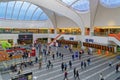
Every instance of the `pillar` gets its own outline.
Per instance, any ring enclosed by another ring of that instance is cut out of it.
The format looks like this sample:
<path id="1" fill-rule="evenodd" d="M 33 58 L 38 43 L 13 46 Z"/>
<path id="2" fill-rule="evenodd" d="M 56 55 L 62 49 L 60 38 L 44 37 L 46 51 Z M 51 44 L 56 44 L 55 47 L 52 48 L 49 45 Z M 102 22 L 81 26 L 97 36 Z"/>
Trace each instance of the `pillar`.
<path id="1" fill-rule="evenodd" d="M 92 28 L 90 28 L 90 34 L 88 35 L 93 36 L 94 36 L 94 29 Z"/>
<path id="2" fill-rule="evenodd" d="M 48 27 L 48 38 L 47 36 L 48 40 L 47 42 L 50 43 L 51 41 L 50 34 L 49 36 L 50 32 L 50 29 Z"/>
<path id="3" fill-rule="evenodd" d="M 57 28 L 54 28 L 54 33 L 56 37 L 57 35 Z"/>
<path id="4" fill-rule="evenodd" d="M 16 37 L 14 40 L 13 38 L 13 45 L 18 44 Z"/>

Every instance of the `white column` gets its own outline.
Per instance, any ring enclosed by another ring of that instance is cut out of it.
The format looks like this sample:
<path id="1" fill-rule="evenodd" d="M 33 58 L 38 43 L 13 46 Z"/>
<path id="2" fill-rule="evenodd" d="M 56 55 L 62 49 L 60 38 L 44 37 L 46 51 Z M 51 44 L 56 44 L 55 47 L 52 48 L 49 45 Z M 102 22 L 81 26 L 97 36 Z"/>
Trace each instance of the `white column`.
<path id="1" fill-rule="evenodd" d="M 13 45 L 18 44 L 17 39 L 16 37 L 14 40 L 13 38 Z"/>
<path id="2" fill-rule="evenodd" d="M 57 36 L 57 28 L 54 28 L 55 31 L 54 32 L 55 36 Z"/>
<path id="3" fill-rule="evenodd" d="M 94 36 L 94 29 L 92 28 L 90 28 L 90 36 Z"/>
<path id="4" fill-rule="evenodd" d="M 48 43 L 52 42 L 51 41 L 49 33 L 50 35 L 50 29 L 48 27 Z"/>
<path id="5" fill-rule="evenodd" d="M 84 51 L 85 47 L 83 45 L 85 35 L 84 37 L 82 34 L 81 39 L 81 49 L 83 49 Z"/>
<path id="6" fill-rule="evenodd" d="M 51 41 L 50 37 L 48 37 L 48 43 L 52 42 Z"/>

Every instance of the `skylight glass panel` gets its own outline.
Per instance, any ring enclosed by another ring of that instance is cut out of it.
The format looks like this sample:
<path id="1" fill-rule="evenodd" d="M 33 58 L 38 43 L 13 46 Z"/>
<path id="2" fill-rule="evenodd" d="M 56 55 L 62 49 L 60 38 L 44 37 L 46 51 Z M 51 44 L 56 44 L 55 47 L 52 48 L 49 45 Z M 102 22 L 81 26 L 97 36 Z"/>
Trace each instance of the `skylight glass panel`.
<path id="1" fill-rule="evenodd" d="M 3 19 L 19 20 L 45 20 L 49 18 L 47 16 L 40 7 L 28 2 L 20 1 L 10 1 L 6 2 L 0 2 L 0 18 Z"/>
<path id="2" fill-rule="evenodd" d="M 60 0 L 63 2 L 67 4 L 68 5 L 70 5 L 75 1 L 77 0 Z"/>
<path id="3" fill-rule="evenodd" d="M 14 7 L 15 2 L 8 2 L 8 5 L 6 15 L 6 19 L 11 19 L 13 7 Z"/>
<path id="4" fill-rule="evenodd" d="M 37 20 L 40 15 L 43 11 L 39 8 L 38 8 L 33 15 L 32 20 Z"/>
<path id="5" fill-rule="evenodd" d="M 120 0 L 100 0 L 100 3 L 104 6 L 110 8 L 115 8 L 120 7 Z"/>
<path id="6" fill-rule="evenodd" d="M 40 16 L 39 20 L 47 20 L 48 18 L 46 14 L 44 13 Z"/>
<path id="7" fill-rule="evenodd" d="M 89 1 L 87 0 L 80 0 L 76 2 L 71 6 L 71 7 L 79 11 L 85 12 L 83 11 L 89 11 Z"/>
<path id="8" fill-rule="evenodd" d="M 28 9 L 28 10 L 25 16 L 25 20 L 30 20 L 32 15 L 34 11 L 34 10 L 38 7 L 32 4 Z"/>
<path id="9" fill-rule="evenodd" d="M 31 3 L 25 2 L 24 2 L 21 9 L 20 13 L 18 17 L 18 20 L 24 20 L 25 13 L 28 8 L 30 4 Z"/>
<path id="10" fill-rule="evenodd" d="M 1 2 L 0 5 L 0 9 L 1 7 L 0 12 L 0 18 L 4 19 L 5 17 L 5 15 L 7 4 L 6 2 Z"/>
<path id="11" fill-rule="evenodd" d="M 70 7 L 78 11 L 82 12 L 89 11 L 89 0 L 61 0 L 62 2 L 66 4 Z"/>
<path id="12" fill-rule="evenodd" d="M 19 1 L 17 1 L 15 5 L 12 17 L 12 19 L 17 19 L 19 12 L 21 6 L 23 2 Z"/>

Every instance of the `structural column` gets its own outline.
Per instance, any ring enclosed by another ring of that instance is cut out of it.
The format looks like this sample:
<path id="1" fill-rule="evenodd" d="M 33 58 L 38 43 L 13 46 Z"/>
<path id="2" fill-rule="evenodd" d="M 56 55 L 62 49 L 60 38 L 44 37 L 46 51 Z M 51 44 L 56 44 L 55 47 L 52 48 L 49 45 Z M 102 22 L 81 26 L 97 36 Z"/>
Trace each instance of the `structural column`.
<path id="1" fill-rule="evenodd" d="M 54 34 L 54 38 L 56 38 L 57 34 L 57 28 L 55 26 L 54 31 L 55 29 Z M 54 41 L 56 45 L 56 40 L 54 40 Z"/>
<path id="2" fill-rule="evenodd" d="M 56 37 L 57 35 L 57 28 L 54 28 L 54 33 Z"/>
<path id="3" fill-rule="evenodd" d="M 13 45 L 18 44 L 16 37 L 14 40 L 13 38 Z"/>
<path id="4" fill-rule="evenodd" d="M 90 36 L 94 36 L 94 30 L 91 26 L 90 31 Z"/>
<path id="5" fill-rule="evenodd" d="M 48 27 L 48 43 L 52 42 L 51 41 L 50 34 L 49 36 L 50 32 L 50 29 Z"/>

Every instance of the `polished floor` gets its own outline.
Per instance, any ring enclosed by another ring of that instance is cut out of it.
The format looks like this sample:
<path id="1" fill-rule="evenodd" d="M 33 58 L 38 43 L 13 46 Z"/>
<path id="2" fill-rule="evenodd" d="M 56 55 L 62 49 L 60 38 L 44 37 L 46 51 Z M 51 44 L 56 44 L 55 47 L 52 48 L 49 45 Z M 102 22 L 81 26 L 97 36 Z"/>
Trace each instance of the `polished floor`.
<path id="1" fill-rule="evenodd" d="M 72 62 L 73 65 L 71 70 L 69 67 L 69 65 L 67 69 L 68 73 L 68 79 L 71 80 L 75 80 L 74 76 L 73 75 L 73 68 L 76 67 L 79 72 L 79 74 L 80 80 L 99 80 L 99 74 L 102 73 L 104 78 L 106 79 L 104 80 L 114 80 L 118 77 L 120 76 L 120 72 L 116 73 L 115 68 L 116 64 L 120 63 L 120 60 L 116 59 L 116 55 L 118 54 L 113 55 L 113 54 L 106 55 L 104 54 L 99 54 L 99 55 L 95 53 L 91 54 L 93 55 L 88 55 L 87 53 L 83 54 L 81 60 L 80 60 L 77 58 L 73 61 Z M 63 61 L 61 58 L 57 57 L 56 56 L 54 61 L 51 56 L 48 56 L 48 60 L 52 60 L 51 61 L 53 64 L 53 68 L 47 69 L 46 70 L 46 66 L 47 62 L 46 63 L 44 56 L 43 59 L 42 68 L 40 69 L 38 69 L 38 64 L 35 64 L 34 67 L 29 67 L 24 69 L 23 73 L 30 72 L 32 71 L 33 73 L 33 80 L 63 80 L 64 78 L 64 72 L 61 71 L 61 64 L 62 62 L 66 62 L 68 64 L 69 61 L 72 60 L 71 54 L 68 49 L 62 48 L 58 48 L 58 52 L 60 52 L 64 54 L 64 56 Z M 82 61 L 86 61 L 89 57 L 91 60 L 91 62 L 89 66 L 87 64 L 87 67 L 83 69 L 82 70 L 80 66 L 81 62 Z M 15 73 L 10 72 L 9 74 L 2 74 L 2 76 L 3 80 L 10 80 L 10 77 L 14 76 L 17 74 Z M 108 65 L 110 61 L 111 63 L 112 61 L 112 65 L 111 67 Z M 54 47 L 52 47 L 52 50 L 54 51 L 57 49 Z M 37 53 L 38 55 L 38 50 Z M 43 46 L 42 48 L 44 48 Z M 78 80 L 77 78 L 76 80 Z"/>

